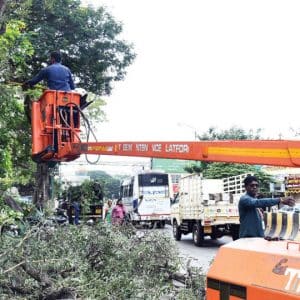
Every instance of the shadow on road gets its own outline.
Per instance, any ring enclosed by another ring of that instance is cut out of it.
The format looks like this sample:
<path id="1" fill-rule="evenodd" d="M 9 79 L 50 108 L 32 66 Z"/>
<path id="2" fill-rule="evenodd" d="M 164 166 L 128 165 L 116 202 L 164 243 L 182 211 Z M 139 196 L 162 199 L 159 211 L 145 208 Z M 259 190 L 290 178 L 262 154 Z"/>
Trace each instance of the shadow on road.
<path id="1" fill-rule="evenodd" d="M 205 239 L 201 248 L 219 248 L 219 247 L 232 241 L 232 239 L 230 236 L 226 236 L 221 238 L 213 240 L 209 237 L 205 237 Z M 192 236 L 190 233 L 189 235 L 183 236 L 182 237 L 181 241 L 178 243 L 181 243 L 185 245 L 193 245 L 193 241 Z"/>

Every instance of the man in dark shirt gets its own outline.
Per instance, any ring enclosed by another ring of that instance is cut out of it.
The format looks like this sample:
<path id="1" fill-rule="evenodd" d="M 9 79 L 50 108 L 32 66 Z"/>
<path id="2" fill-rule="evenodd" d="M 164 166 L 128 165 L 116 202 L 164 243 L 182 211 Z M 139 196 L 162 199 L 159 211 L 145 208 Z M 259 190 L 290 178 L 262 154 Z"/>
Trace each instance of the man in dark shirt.
<path id="1" fill-rule="evenodd" d="M 71 72 L 69 68 L 61 64 L 61 56 L 60 52 L 55 51 L 50 54 L 50 60 L 51 64 L 47 67 L 42 69 L 37 75 L 30 80 L 26 81 L 25 85 L 32 87 L 41 81 L 46 79 L 48 88 L 52 90 L 69 91 L 74 90 L 75 88 Z"/>
<path id="2" fill-rule="evenodd" d="M 247 176 L 244 181 L 245 188 L 247 193 L 241 197 L 238 205 L 240 220 L 240 227 L 239 236 L 240 238 L 249 237 L 264 237 L 264 230 L 263 215 L 260 210 L 262 208 L 270 207 L 275 205 L 282 204 L 293 206 L 295 205 L 295 201 L 292 197 L 276 198 L 269 198 L 257 199 L 258 190 L 259 186 L 259 180 L 254 176 Z"/>

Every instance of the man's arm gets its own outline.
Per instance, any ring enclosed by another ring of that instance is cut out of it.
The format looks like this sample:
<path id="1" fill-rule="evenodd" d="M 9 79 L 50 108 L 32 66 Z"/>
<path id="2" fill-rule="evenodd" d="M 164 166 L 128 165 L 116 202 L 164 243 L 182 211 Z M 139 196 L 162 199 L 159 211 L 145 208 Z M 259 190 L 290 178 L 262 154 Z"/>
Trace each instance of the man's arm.
<path id="1" fill-rule="evenodd" d="M 278 204 L 282 204 L 286 205 L 293 206 L 295 205 L 295 201 L 292 197 L 274 198 L 267 198 L 257 199 L 252 197 L 248 195 L 243 195 L 245 196 L 242 196 L 240 201 L 241 205 L 245 206 L 246 207 L 257 207 L 261 208 L 270 207 Z"/>
<path id="2" fill-rule="evenodd" d="M 295 199 L 292 197 L 289 196 L 287 197 L 280 198 L 280 203 L 286 205 L 290 206 L 294 206 L 295 204 Z"/>
<path id="3" fill-rule="evenodd" d="M 30 80 L 26 81 L 26 84 L 32 87 L 33 86 L 40 82 L 41 81 L 46 78 L 46 70 L 44 69 L 42 69 L 39 73 Z"/>
<path id="4" fill-rule="evenodd" d="M 272 206 L 276 205 L 280 203 L 280 198 L 269 198 L 257 199 L 252 197 L 248 195 L 243 195 L 240 200 L 240 204 L 245 207 L 250 207 L 263 208 Z"/>

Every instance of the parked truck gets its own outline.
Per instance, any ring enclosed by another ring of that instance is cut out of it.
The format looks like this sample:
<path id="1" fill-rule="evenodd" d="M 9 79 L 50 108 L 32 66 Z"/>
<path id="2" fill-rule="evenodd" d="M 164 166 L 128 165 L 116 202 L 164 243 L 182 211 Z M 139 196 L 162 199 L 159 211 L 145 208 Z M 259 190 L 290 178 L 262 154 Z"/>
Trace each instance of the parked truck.
<path id="1" fill-rule="evenodd" d="M 224 179 L 204 179 L 200 174 L 193 174 L 181 178 L 179 182 L 179 193 L 176 195 L 171 208 L 171 220 L 173 228 L 173 234 L 175 239 L 179 241 L 182 235 L 192 233 L 194 244 L 198 246 L 202 245 L 205 236 L 209 236 L 213 239 L 219 238 L 225 235 L 231 235 L 234 240 L 238 238 L 239 228 L 239 217 L 237 204 L 237 200 L 243 191 L 241 183 L 247 174 L 232 177 Z M 229 190 L 235 191 L 230 193 Z"/>

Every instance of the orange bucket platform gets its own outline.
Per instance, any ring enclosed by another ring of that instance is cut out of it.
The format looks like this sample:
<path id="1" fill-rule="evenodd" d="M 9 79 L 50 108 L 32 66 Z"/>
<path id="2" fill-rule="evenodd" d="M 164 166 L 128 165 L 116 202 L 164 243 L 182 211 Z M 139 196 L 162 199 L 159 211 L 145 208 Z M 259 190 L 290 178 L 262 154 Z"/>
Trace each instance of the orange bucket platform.
<path id="1" fill-rule="evenodd" d="M 46 90 L 38 101 L 33 102 L 31 115 L 32 121 L 32 158 L 36 161 L 45 161 L 49 160 L 54 161 L 68 161 L 77 158 L 79 155 L 73 153 L 71 149 L 71 143 L 76 143 L 80 142 L 80 116 L 79 112 L 80 98 L 80 94 L 72 92 L 67 92 L 50 90 Z M 62 155 L 64 158 L 60 159 Z"/>

